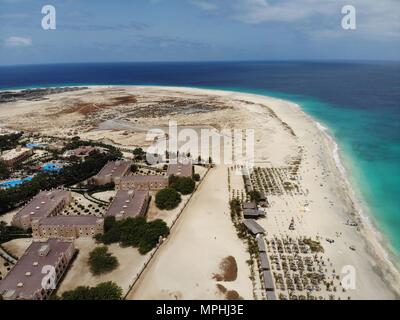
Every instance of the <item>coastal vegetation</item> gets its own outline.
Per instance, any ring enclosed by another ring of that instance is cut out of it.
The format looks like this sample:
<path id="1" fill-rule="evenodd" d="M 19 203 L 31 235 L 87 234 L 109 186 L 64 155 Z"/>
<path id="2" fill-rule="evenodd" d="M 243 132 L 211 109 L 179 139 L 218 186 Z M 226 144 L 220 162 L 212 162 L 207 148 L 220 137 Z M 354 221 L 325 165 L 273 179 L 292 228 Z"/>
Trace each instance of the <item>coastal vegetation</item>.
<path id="1" fill-rule="evenodd" d="M 160 209 L 164 209 L 169 210 L 173 209 L 177 207 L 181 201 L 181 195 L 173 188 L 165 188 L 157 192 L 155 199 L 156 206 Z"/>
<path id="2" fill-rule="evenodd" d="M 117 268 L 119 264 L 117 258 L 111 254 L 106 246 L 100 246 L 91 251 L 89 255 L 89 264 L 92 274 L 97 275 L 104 274 L 102 273 L 107 273 Z"/>
<path id="3" fill-rule="evenodd" d="M 61 298 L 55 296 L 55 299 L 68 300 L 118 300 L 122 299 L 122 289 L 118 285 L 113 282 L 109 281 L 110 282 L 105 282 L 101 283 L 94 287 L 80 286 L 73 290 L 65 291 L 61 296 Z"/>
<path id="4" fill-rule="evenodd" d="M 96 240 L 104 244 L 119 243 L 122 247 L 126 247 L 130 246 L 138 248 L 138 249 L 141 254 L 145 254 L 155 247 L 159 241 L 161 237 L 166 237 L 169 233 L 169 229 L 165 222 L 159 219 L 149 222 L 148 223 L 144 217 L 131 218 L 123 219 L 125 220 L 116 221 L 114 217 L 107 217 L 105 220 L 105 226 L 104 235 L 96 235 Z"/>

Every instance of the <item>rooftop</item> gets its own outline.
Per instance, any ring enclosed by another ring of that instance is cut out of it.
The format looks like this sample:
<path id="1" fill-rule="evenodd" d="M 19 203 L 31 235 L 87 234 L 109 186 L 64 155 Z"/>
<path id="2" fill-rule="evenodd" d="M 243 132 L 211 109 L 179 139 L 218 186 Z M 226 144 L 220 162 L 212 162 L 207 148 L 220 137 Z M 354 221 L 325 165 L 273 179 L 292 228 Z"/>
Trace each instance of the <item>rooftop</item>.
<path id="1" fill-rule="evenodd" d="M 122 191 L 118 191 L 106 213 L 107 216 L 126 217 L 134 217 L 138 216 L 142 213 L 142 209 L 146 202 L 149 194 L 148 191 L 131 190 L 127 191 Z"/>
<path id="2" fill-rule="evenodd" d="M 257 209 L 257 206 L 256 202 L 252 201 L 253 202 L 247 202 L 243 203 L 243 209 Z"/>
<path id="3" fill-rule="evenodd" d="M 55 208 L 59 205 L 61 201 L 70 196 L 70 191 L 65 190 L 61 189 L 55 189 L 50 191 L 42 191 L 38 194 L 24 207 L 13 217 L 16 218 L 20 218 L 28 215 L 32 218 L 43 218 L 49 216 Z"/>
<path id="4" fill-rule="evenodd" d="M 265 289 L 268 291 L 273 291 L 275 290 L 274 285 L 274 283 L 272 275 L 270 271 L 263 271 L 263 276 Z"/>
<path id="5" fill-rule="evenodd" d="M 84 155 L 88 154 L 96 149 L 95 147 L 89 146 L 81 146 L 73 150 L 74 154 L 77 155 Z"/>
<path id="6" fill-rule="evenodd" d="M 260 266 L 262 270 L 270 270 L 270 266 L 268 257 L 266 253 L 264 252 L 260 252 L 259 256 L 260 258 Z"/>
<path id="7" fill-rule="evenodd" d="M 125 176 L 121 178 L 121 182 L 157 182 L 164 181 L 169 178 L 165 177 L 167 176 L 159 175 L 133 175 L 129 176 Z"/>
<path id="8" fill-rule="evenodd" d="M 61 256 L 73 247 L 73 242 L 61 241 L 53 239 L 45 242 L 33 242 L 4 279 L 0 281 L 0 292 L 4 298 L 11 299 L 30 299 L 34 293 L 42 289 L 42 282 L 44 275 L 41 270 L 45 266 L 56 266 Z"/>
<path id="9" fill-rule="evenodd" d="M 100 171 L 96 176 L 97 177 L 111 176 L 116 177 L 122 177 L 127 171 L 130 167 L 130 162 L 126 161 L 118 160 L 120 161 L 111 161 L 106 164 Z"/>
<path id="10" fill-rule="evenodd" d="M 249 229 L 251 233 L 256 234 L 261 233 L 265 233 L 265 231 L 255 220 L 251 219 L 244 219 L 243 222 L 245 226 Z"/>
<path id="11" fill-rule="evenodd" d="M 260 252 L 266 252 L 266 248 L 265 243 L 261 236 L 257 236 L 257 238 L 256 238 L 259 251 Z"/>
<path id="12" fill-rule="evenodd" d="M 255 209 L 244 209 L 243 212 L 244 216 L 249 216 L 256 217 L 265 216 L 265 212 L 261 210 Z"/>
<path id="13" fill-rule="evenodd" d="M 186 177 L 190 177 L 192 176 L 193 168 L 192 163 L 190 162 L 186 164 L 180 163 L 169 164 L 167 170 L 167 174 L 168 176 L 172 175 Z"/>
<path id="14" fill-rule="evenodd" d="M 23 147 L 20 147 L 7 151 L 1 155 L 1 159 L 5 160 L 5 161 L 14 159 L 14 158 L 18 157 L 23 154 L 27 152 L 31 152 L 31 149 Z"/>
<path id="15" fill-rule="evenodd" d="M 89 225 L 94 225 L 98 223 L 102 223 L 103 219 L 98 217 L 85 215 L 87 216 L 67 216 L 59 215 L 61 216 L 56 216 L 48 217 L 44 218 L 39 221 L 39 225 L 68 225 L 72 226 L 74 225 L 78 226 Z"/>

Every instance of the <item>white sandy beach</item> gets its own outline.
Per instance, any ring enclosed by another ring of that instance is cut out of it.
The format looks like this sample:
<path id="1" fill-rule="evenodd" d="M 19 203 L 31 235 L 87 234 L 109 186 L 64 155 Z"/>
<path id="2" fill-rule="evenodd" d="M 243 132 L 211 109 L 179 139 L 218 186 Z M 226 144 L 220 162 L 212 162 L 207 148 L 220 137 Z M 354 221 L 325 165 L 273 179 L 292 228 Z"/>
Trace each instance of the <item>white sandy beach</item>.
<path id="1" fill-rule="evenodd" d="M 340 276 L 342 268 L 349 265 L 354 267 L 356 272 L 356 288 L 341 294 L 341 298 L 364 299 L 394 299 L 399 297 L 400 287 L 400 277 L 397 269 L 387 261 L 385 252 L 374 231 L 360 220 L 358 205 L 334 158 L 335 144 L 300 107 L 290 102 L 262 96 L 233 92 L 187 88 L 134 86 L 128 87 L 110 87 L 102 86 L 80 91 L 51 95 L 48 100 L 31 102 L 23 101 L 8 104 L 6 108 L 0 108 L 0 122 L 11 128 L 51 135 L 66 136 L 72 131 L 83 138 L 110 141 L 123 147 L 148 146 L 150 142 L 144 141 L 146 129 L 158 126 L 166 126 L 170 120 L 175 120 L 179 125 L 201 127 L 255 129 L 255 153 L 256 165 L 262 168 L 283 168 L 295 157 L 302 157 L 298 175 L 303 193 L 298 195 L 269 196 L 271 207 L 267 209 L 267 217 L 258 221 L 265 229 L 267 240 L 275 236 L 308 237 L 319 238 L 325 250 L 324 254 L 329 260 L 329 270 Z M 238 238 L 229 213 L 228 165 L 221 164 L 210 170 L 199 189 L 192 198 L 167 240 L 158 251 L 147 269 L 128 297 L 132 299 L 223 299 L 213 275 L 218 272 L 219 265 L 224 257 L 233 256 L 238 264 L 237 280 L 221 283 L 229 290 L 234 290 L 245 299 L 254 299 L 253 286 L 247 261 L 250 257 L 243 242 Z M 178 99 L 215 103 L 218 109 L 200 113 L 173 113 L 144 117 L 136 113 L 135 108 L 164 99 Z M 139 102 L 104 109 L 99 105 L 108 97 L 134 95 Z M 97 103 L 98 109 L 92 113 L 64 112 L 80 99 L 86 102 Z M 125 123 L 124 128 L 98 129 L 99 123 L 116 118 Z M 70 288 L 75 274 L 67 276 L 64 288 Z M 350 218 L 360 223 L 358 228 L 344 224 Z M 296 230 L 287 230 L 293 217 Z M 117 279 L 119 284 L 125 280 L 122 275 Z M 334 243 L 327 243 L 326 238 L 334 239 Z M 236 188 L 243 188 L 238 181 Z M 125 275 L 128 282 L 130 275 Z"/>

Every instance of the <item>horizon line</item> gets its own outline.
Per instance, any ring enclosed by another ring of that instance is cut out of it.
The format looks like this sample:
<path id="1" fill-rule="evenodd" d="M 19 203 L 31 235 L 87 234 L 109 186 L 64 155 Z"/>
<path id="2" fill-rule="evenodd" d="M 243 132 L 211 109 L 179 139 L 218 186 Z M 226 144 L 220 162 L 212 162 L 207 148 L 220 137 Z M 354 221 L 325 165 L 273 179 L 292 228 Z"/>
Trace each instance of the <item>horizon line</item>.
<path id="1" fill-rule="evenodd" d="M 338 63 L 400 63 L 400 60 L 394 60 L 386 59 L 382 60 L 376 59 L 269 59 L 247 59 L 243 60 L 241 59 L 239 60 L 173 60 L 169 60 L 139 61 L 140 60 L 132 61 L 112 61 L 70 62 L 55 62 L 43 63 L 9 64 L 1 65 L 0 63 L 0 68 L 7 67 L 39 66 L 60 65 L 71 65 L 94 64 L 129 64 L 127 63 L 136 64 L 178 64 L 201 63 L 270 63 L 277 63 L 281 62 L 290 63 L 301 63 L 299 62 L 308 63 L 324 63 L 322 62 Z"/>

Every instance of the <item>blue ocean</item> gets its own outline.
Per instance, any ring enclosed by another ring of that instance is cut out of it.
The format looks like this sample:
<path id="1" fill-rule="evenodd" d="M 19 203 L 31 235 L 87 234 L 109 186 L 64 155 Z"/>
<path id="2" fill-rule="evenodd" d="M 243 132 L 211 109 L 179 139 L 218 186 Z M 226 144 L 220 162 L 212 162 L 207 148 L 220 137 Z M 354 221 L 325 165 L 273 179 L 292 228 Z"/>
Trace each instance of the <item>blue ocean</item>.
<path id="1" fill-rule="evenodd" d="M 341 151 L 341 156 L 355 191 L 362 199 L 368 214 L 389 243 L 398 258 L 400 254 L 400 80 L 400 63 L 396 62 L 230 62 L 200 62 L 198 63 L 109 63 L 9 66 L 0 68 L 0 89 L 72 85 L 123 84 L 185 86 L 239 91 L 277 97 L 294 101 L 329 130 L 336 139 Z"/>

